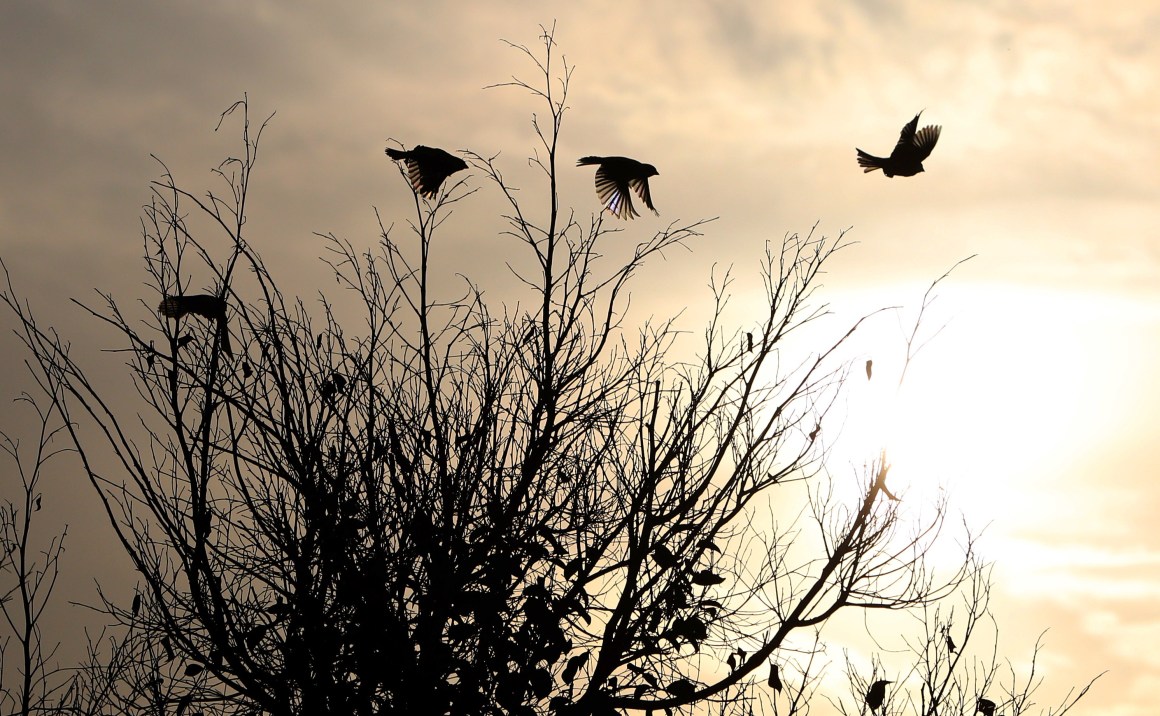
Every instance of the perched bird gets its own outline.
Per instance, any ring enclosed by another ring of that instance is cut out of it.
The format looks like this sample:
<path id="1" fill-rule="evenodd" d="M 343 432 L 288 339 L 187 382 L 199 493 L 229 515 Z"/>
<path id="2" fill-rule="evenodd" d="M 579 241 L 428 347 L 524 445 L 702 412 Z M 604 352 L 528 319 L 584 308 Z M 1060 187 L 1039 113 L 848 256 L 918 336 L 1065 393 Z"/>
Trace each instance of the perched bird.
<path id="1" fill-rule="evenodd" d="M 406 167 L 408 180 L 416 193 L 429 199 L 435 197 L 440 186 L 450 175 L 467 168 L 466 162 L 441 149 L 419 145 L 408 151 L 387 147 L 385 152 L 393 160 L 403 161 Z"/>
<path id="2" fill-rule="evenodd" d="M 577 166 L 595 165 L 599 166 L 595 176 L 595 185 L 597 194 L 601 202 L 608 210 L 621 219 L 630 219 L 639 215 L 633 205 L 629 191 L 631 187 L 648 208 L 659 215 L 652 201 L 647 178 L 660 174 L 652 164 L 645 164 L 629 158 L 616 156 L 610 157 L 588 156 L 580 159 Z"/>
<path id="3" fill-rule="evenodd" d="M 948 650 L 952 655 L 957 653 L 957 646 L 949 632 L 944 633 L 945 640 Z"/>
<path id="4" fill-rule="evenodd" d="M 225 316 L 226 310 L 225 300 L 217 296 L 202 294 L 200 295 L 172 296 L 165 296 L 158 307 L 159 312 L 166 317 L 180 318 L 190 313 L 202 316 L 208 319 L 219 319 Z"/>
<path id="5" fill-rule="evenodd" d="M 977 702 L 977 708 L 976 713 L 981 713 L 985 716 L 994 716 L 997 705 L 992 701 L 985 698 L 979 698 Z"/>
<path id="6" fill-rule="evenodd" d="M 925 170 L 921 162 L 930 155 L 940 135 L 941 126 L 929 125 L 916 133 L 917 125 L 921 112 L 912 120 L 903 127 L 897 144 L 888 158 L 875 157 L 857 148 L 858 165 L 867 173 L 881 168 L 886 177 L 903 176 L 913 176 Z"/>
<path id="7" fill-rule="evenodd" d="M 226 322 L 226 299 L 217 296 L 205 294 L 197 295 L 173 296 L 165 296 L 157 309 L 163 316 L 178 319 L 190 313 L 201 316 L 207 319 L 216 321 L 222 349 L 226 355 L 232 355 L 232 349 L 229 338 L 229 334 Z M 183 344 L 179 339 L 179 346 Z"/>
<path id="8" fill-rule="evenodd" d="M 886 685 L 894 682 L 887 680 L 878 680 L 873 683 L 867 692 L 865 698 L 866 705 L 873 711 L 878 710 L 882 705 L 885 699 Z"/>

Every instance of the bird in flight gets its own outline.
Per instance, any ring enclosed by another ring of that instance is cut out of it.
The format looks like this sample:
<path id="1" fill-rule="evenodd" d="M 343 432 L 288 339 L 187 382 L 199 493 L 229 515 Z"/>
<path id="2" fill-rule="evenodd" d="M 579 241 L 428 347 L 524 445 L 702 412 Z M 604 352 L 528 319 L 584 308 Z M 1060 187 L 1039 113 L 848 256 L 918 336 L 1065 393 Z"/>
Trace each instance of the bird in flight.
<path id="1" fill-rule="evenodd" d="M 902 176 L 913 176 L 925 170 L 921 162 L 930 155 L 941 133 L 941 126 L 929 125 L 916 132 L 921 111 L 912 120 L 903 127 L 898 142 L 889 157 L 885 158 L 873 156 L 857 148 L 858 163 L 866 174 L 880 168 L 887 177 Z"/>
<path id="2" fill-rule="evenodd" d="M 595 184 L 597 195 L 606 209 L 621 219 L 630 219 L 639 216 L 633 205 L 629 189 L 633 190 L 650 210 L 659 215 L 652 201 L 647 178 L 660 174 L 652 164 L 645 164 L 629 158 L 616 156 L 609 157 L 589 156 L 580 159 L 577 166 L 599 165 L 595 177 Z"/>
<path id="3" fill-rule="evenodd" d="M 408 180 L 416 193 L 430 200 L 435 197 L 441 184 L 452 174 L 467 168 L 466 162 L 441 149 L 419 145 L 410 150 L 400 150 L 389 147 L 384 151 L 393 160 L 403 161 L 406 167 Z"/>

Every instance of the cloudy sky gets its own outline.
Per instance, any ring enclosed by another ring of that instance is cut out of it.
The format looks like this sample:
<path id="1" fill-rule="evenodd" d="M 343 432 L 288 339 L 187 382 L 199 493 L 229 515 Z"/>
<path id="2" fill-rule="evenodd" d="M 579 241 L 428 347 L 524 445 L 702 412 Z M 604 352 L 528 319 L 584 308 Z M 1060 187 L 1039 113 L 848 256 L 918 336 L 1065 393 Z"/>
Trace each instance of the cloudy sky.
<path id="1" fill-rule="evenodd" d="M 374 210 L 404 226 L 414 200 L 382 151 L 388 140 L 496 154 L 518 181 L 532 147 L 530 96 L 513 89 L 483 89 L 516 75 L 535 80 L 534 68 L 501 40 L 535 46 L 540 25 L 556 23 L 556 38 L 574 71 L 562 149 L 564 157 L 623 153 L 657 165 L 651 191 L 662 217 L 645 215 L 629 231 L 650 232 L 670 221 L 717 217 L 699 243 L 642 273 L 633 304 L 645 314 L 698 316 L 695 296 L 716 264 L 754 280 L 764 242 L 812 227 L 857 241 L 832 264 L 825 295 L 841 320 L 883 305 L 919 306 L 924 287 L 961 259 L 974 255 L 941 284 L 930 325 L 945 327 L 927 348 L 897 405 L 889 436 L 901 480 L 946 486 L 974 524 L 987 527 L 983 548 L 997 563 L 997 607 L 1005 653 L 1021 658 L 1046 627 L 1048 687 L 1073 684 L 1109 668 L 1081 712 L 1117 716 L 1153 714 L 1160 690 L 1160 535 L 1152 512 L 1160 502 L 1158 426 L 1160 337 L 1160 76 L 1160 5 L 1142 0 L 1098 4 L 1048 1 L 702 2 L 308 2 L 3 0 L 0 4 L 0 255 L 38 314 L 81 345 L 104 348 L 112 338 L 66 303 L 99 287 L 130 303 L 142 291 L 140 209 L 159 170 L 154 153 L 191 189 L 211 187 L 210 169 L 237 147 L 236 123 L 214 132 L 220 112 L 247 93 L 255 118 L 276 112 L 264 137 L 252 201 L 250 238 L 305 297 L 326 286 L 316 231 L 371 245 L 377 234 Z M 468 180 L 482 189 L 454 215 L 444 268 L 467 273 L 500 297 L 507 289 L 501 259 L 512 243 L 497 233 L 496 198 L 480 177 Z M 853 148 L 889 153 L 903 124 L 919 112 L 944 132 L 922 175 L 907 179 L 860 172 Z M 597 209 L 590 168 L 564 172 L 563 199 L 584 215 Z M 862 347 L 886 371 L 900 336 L 898 322 L 885 321 Z M 100 530 L 79 503 L 60 507 L 84 556 L 88 530 Z M 19 370 L 4 370 L 0 385 L 5 401 L 25 386 Z M 21 358 L 7 335 L 0 344 L 12 366 Z M 0 428 L 20 424 L 10 410 Z"/>

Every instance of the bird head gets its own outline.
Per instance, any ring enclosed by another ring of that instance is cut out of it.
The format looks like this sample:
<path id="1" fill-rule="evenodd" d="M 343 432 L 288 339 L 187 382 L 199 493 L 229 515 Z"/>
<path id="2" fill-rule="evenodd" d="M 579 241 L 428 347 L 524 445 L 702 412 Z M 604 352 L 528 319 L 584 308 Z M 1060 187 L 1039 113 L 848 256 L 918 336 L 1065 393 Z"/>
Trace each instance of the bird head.
<path id="1" fill-rule="evenodd" d="M 659 175 L 659 173 L 653 165 L 649 164 L 643 164 L 644 171 L 646 176 L 652 176 Z"/>

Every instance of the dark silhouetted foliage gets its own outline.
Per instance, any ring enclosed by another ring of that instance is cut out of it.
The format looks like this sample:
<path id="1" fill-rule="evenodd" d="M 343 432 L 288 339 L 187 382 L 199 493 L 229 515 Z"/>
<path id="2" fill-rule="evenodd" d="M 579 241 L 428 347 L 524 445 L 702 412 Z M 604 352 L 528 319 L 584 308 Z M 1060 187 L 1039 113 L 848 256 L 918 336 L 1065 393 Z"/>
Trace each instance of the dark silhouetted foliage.
<path id="1" fill-rule="evenodd" d="M 603 211 L 583 225 L 560 204 L 556 158 L 571 72 L 546 31 L 541 54 L 517 46 L 543 73 L 536 83 L 508 82 L 546 105 L 551 124 L 532 123 L 538 145 L 531 163 L 551 188 L 543 211 L 530 209 L 491 157 L 464 154 L 505 205 L 506 236 L 525 291 L 518 305 L 492 306 L 473 282 L 452 299 L 430 256 L 476 239 L 477 226 L 450 209 L 481 189 L 439 185 L 464 162 L 418 147 L 403 155 L 411 187 L 424 196 L 403 238 L 384 227 L 377 245 L 365 250 L 331 234 L 322 238 L 345 308 L 324 297 L 315 310 L 285 292 L 261 258 L 261 229 L 243 212 L 265 124 L 253 130 L 245 101 L 226 111 L 242 123 L 242 151 L 217 172 L 227 191 L 201 196 L 181 186 L 165 168 L 143 220 L 148 285 L 164 316 L 230 317 L 233 355 L 198 322 L 128 317 L 111 298 L 93 313 L 118 329 L 140 403 L 134 413 L 113 404 L 53 331 L 42 327 L 8 286 L 5 301 L 141 586 L 127 607 L 110 598 L 100 607 L 118 629 L 79 673 L 61 707 L 78 713 L 355 716 L 398 714 L 605 716 L 620 713 L 806 714 L 819 689 L 820 628 L 841 611 L 916 613 L 919 636 L 898 659 L 911 659 L 915 714 L 970 704 L 995 680 L 997 660 L 961 661 L 977 625 L 986 616 L 990 581 L 966 534 L 961 562 L 935 570 L 928 556 L 947 520 L 943 501 L 921 519 L 903 513 L 907 493 L 887 490 L 887 454 L 876 455 L 856 477 L 831 475 L 820 426 L 853 365 L 837 356 L 864 318 L 796 349 L 793 339 L 828 312 L 814 295 L 824 268 L 843 242 L 809 233 L 769 244 L 760 262 L 761 308 L 747 327 L 725 327 L 726 280 L 710 289 L 715 309 L 699 346 L 682 345 L 674 321 L 627 324 L 629 286 L 653 259 L 696 240 L 707 222 L 678 222 L 636 238 L 603 225 Z M 601 196 L 619 216 L 632 210 L 623 186 L 633 187 L 650 207 L 647 165 L 606 157 L 596 175 L 624 197 Z M 853 712 L 882 703 L 882 681 L 865 691 L 862 662 L 848 664 Z M 952 657 L 940 638 L 953 616 L 963 644 Z M 208 277 L 212 296 L 182 296 L 195 274 Z"/>

